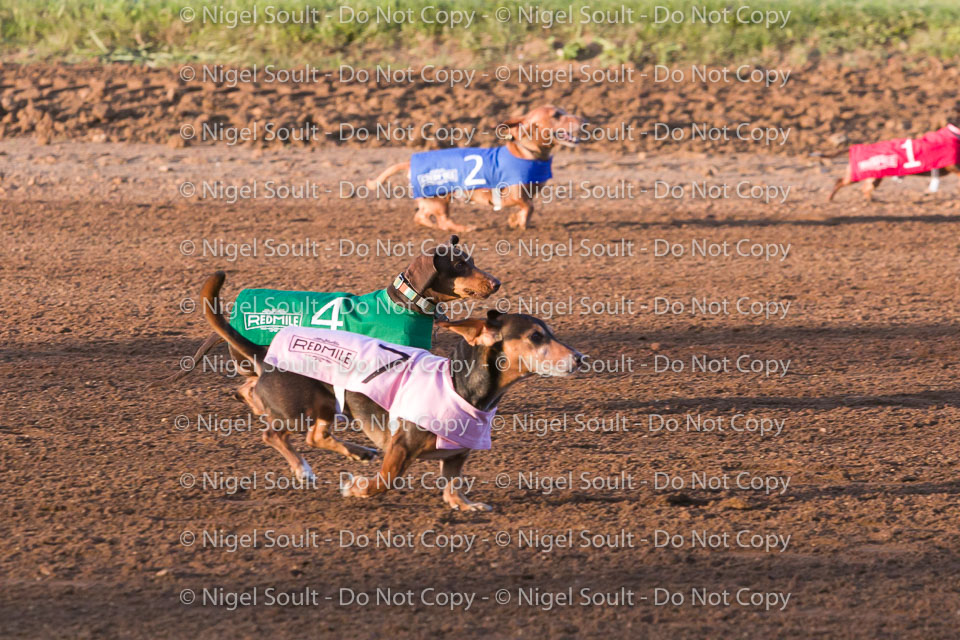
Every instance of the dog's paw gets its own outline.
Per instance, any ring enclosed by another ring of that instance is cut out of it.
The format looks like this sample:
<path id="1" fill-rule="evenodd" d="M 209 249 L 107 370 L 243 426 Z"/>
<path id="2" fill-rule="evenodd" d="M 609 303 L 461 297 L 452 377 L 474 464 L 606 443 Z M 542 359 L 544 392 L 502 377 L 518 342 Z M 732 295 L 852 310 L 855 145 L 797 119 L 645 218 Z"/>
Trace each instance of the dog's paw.
<path id="1" fill-rule="evenodd" d="M 515 229 L 525 229 L 527 225 L 527 220 L 528 216 L 526 212 L 518 211 L 513 211 L 508 217 L 508 227 Z"/>
<path id="2" fill-rule="evenodd" d="M 468 512 L 479 511 L 483 511 L 487 512 L 492 511 L 492 507 L 486 503 L 478 502 L 463 502 L 465 503 L 451 505 L 453 509 L 456 510 Z"/>
<path id="3" fill-rule="evenodd" d="M 351 497 L 351 491 L 354 485 L 355 481 L 355 477 L 351 474 L 349 472 L 345 472 L 345 479 L 341 481 L 341 485 L 340 489 L 342 497 Z"/>
<path id="4" fill-rule="evenodd" d="M 418 213 L 414 217 L 414 223 L 430 228 L 437 228 L 433 221 L 431 217 L 427 215 L 423 215 Z"/>
<path id="5" fill-rule="evenodd" d="M 317 479 L 310 465 L 304 459 L 300 468 L 296 470 L 295 475 L 297 479 L 303 482 L 313 482 Z"/>
<path id="6" fill-rule="evenodd" d="M 469 511 L 483 511 L 487 512 L 492 511 L 492 506 L 485 503 L 479 502 L 471 502 L 464 507 L 460 510 Z"/>
<path id="7" fill-rule="evenodd" d="M 452 497 L 444 496 L 444 500 L 453 510 L 464 511 L 492 511 L 492 507 L 485 503 L 471 501 L 461 496 Z"/>
<path id="8" fill-rule="evenodd" d="M 440 229 L 456 233 L 467 233 L 475 231 L 477 228 L 477 226 L 471 225 L 462 225 L 450 222 L 450 223 L 443 224 L 439 225 Z"/>

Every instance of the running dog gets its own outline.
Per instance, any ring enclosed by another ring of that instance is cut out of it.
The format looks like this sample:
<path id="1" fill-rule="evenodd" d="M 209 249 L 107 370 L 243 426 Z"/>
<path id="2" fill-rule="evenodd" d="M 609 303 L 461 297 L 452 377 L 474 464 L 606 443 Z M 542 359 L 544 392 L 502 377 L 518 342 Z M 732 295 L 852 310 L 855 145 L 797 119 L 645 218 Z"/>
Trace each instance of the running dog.
<path id="1" fill-rule="evenodd" d="M 331 435 L 331 426 L 339 413 L 358 425 L 383 454 L 382 466 L 374 478 L 349 476 L 340 489 L 345 497 L 370 497 L 389 490 L 416 459 L 437 459 L 446 482 L 442 500 L 452 508 L 471 511 L 491 509 L 488 505 L 467 499 L 459 490 L 462 469 L 471 449 L 489 449 L 491 420 L 504 393 L 516 383 L 531 376 L 567 376 L 576 371 L 584 355 L 557 340 L 544 322 L 531 316 L 490 311 L 486 317 L 437 323 L 463 337 L 449 360 L 419 349 L 391 344 L 349 332 L 289 326 L 279 331 L 269 348 L 248 341 L 223 317 L 218 297 L 226 275 L 220 271 L 209 278 L 202 291 L 204 314 L 214 330 L 257 369 L 257 381 L 244 390 L 244 400 L 255 414 L 267 416 L 273 428 L 263 430 L 263 441 L 283 454 L 297 478 L 314 479 L 310 464 L 290 445 L 291 432 L 305 431 L 307 445 L 340 453 L 352 459 L 370 459 L 376 450 L 340 440 Z M 338 407 L 331 389 L 336 384 L 346 388 L 343 404 Z"/>
<path id="2" fill-rule="evenodd" d="M 555 146 L 576 147 L 585 120 L 552 105 L 545 105 L 534 109 L 524 116 L 511 118 L 497 127 L 497 136 L 509 140 L 505 146 L 490 148 L 454 148 L 413 154 L 409 161 L 393 165 L 365 185 L 374 192 L 391 176 L 405 171 L 408 175 L 416 203 L 415 222 L 424 226 L 459 232 L 469 231 L 475 228 L 457 224 L 448 216 L 452 196 L 457 195 L 484 205 L 492 205 L 495 212 L 506 207 L 517 207 L 509 216 L 509 226 L 516 228 L 526 228 L 533 211 L 533 199 L 543 184 L 552 177 L 551 164 Z"/>
<path id="3" fill-rule="evenodd" d="M 841 187 L 863 181 L 862 191 L 866 200 L 871 200 L 875 189 L 884 177 L 893 176 L 919 175 L 932 176 L 929 191 L 934 192 L 939 189 L 939 178 L 941 174 L 957 173 L 960 162 L 960 128 L 951 124 L 916 139 L 897 139 L 873 144 L 853 145 L 849 151 L 849 163 L 846 174 L 837 180 L 827 200 L 832 200 Z"/>
<path id="4" fill-rule="evenodd" d="M 343 293 L 324 293 L 259 289 L 246 289 L 240 292 L 234 304 L 231 323 L 244 337 L 261 346 L 269 345 L 275 333 L 288 324 L 343 329 L 400 344 L 427 349 L 431 347 L 434 320 L 443 316 L 437 314 L 437 304 L 463 298 L 486 299 L 500 288 L 501 281 L 475 266 L 473 258 L 459 243 L 459 237 L 453 234 L 447 243 L 424 251 L 384 289 L 360 296 Z M 224 340 L 215 332 L 202 343 L 190 361 L 192 366 L 183 367 L 176 373 L 150 386 L 171 383 L 186 377 L 209 350 Z M 238 372 L 247 377 L 255 377 L 254 365 L 230 348 Z"/>

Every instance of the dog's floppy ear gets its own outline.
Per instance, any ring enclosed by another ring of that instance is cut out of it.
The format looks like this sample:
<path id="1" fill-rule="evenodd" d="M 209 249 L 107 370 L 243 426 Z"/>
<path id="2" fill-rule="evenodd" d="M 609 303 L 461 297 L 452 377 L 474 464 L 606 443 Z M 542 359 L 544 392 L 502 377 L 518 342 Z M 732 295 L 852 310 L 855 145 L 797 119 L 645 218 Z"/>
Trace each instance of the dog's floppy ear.
<path id="1" fill-rule="evenodd" d="M 491 346 L 501 340 L 501 335 L 499 327 L 495 326 L 491 326 L 488 322 L 480 318 L 468 318 L 468 319 L 457 321 L 438 321 L 437 324 L 458 334 L 469 344 L 473 346 L 483 345 L 484 346 Z"/>
<path id="2" fill-rule="evenodd" d="M 497 133 L 508 139 L 515 138 L 518 132 L 517 129 L 524 121 L 524 116 L 515 116 L 503 121 L 497 128 Z"/>
<path id="3" fill-rule="evenodd" d="M 435 264 L 435 253 L 434 249 L 429 249 L 422 252 L 406 269 L 403 274 L 408 283 L 418 292 L 422 294 L 432 285 L 437 274 L 437 270 Z"/>

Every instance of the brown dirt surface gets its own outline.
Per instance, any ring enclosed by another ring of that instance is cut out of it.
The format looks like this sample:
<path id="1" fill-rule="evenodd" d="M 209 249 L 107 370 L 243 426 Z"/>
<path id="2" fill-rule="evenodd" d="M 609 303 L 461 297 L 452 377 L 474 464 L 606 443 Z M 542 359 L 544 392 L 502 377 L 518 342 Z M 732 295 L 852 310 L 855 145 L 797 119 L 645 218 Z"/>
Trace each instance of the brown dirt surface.
<path id="1" fill-rule="evenodd" d="M 317 136 L 309 142 L 293 142 L 310 148 L 334 145 L 435 147 L 448 145 L 419 136 L 419 126 L 426 121 L 449 127 L 478 128 L 478 141 L 493 140 L 498 122 L 548 101 L 586 116 L 594 126 L 627 133 L 608 134 L 590 143 L 593 149 L 605 151 L 702 150 L 767 151 L 751 140 L 691 138 L 690 123 L 710 127 L 760 126 L 792 129 L 784 144 L 771 145 L 769 151 L 782 153 L 837 152 L 850 143 L 870 142 L 940 128 L 960 111 L 955 89 L 960 79 L 960 68 L 937 60 L 907 61 L 894 58 L 877 66 L 849 67 L 826 60 L 777 67 L 677 65 L 664 69 L 624 67 L 600 68 L 573 64 L 533 66 L 507 68 L 510 80 L 497 81 L 496 70 L 482 71 L 452 87 L 439 81 L 447 68 L 410 70 L 411 82 L 403 69 L 383 66 L 379 82 L 374 71 L 366 83 L 355 79 L 357 71 L 272 67 L 238 69 L 216 64 L 189 65 L 194 78 L 188 82 L 181 77 L 183 70 L 132 65 L 64 65 L 3 63 L 0 67 L 0 138 L 30 135 L 41 141 L 76 139 L 97 142 L 148 142 L 184 145 L 178 129 L 184 124 L 247 127 L 271 125 L 303 130 L 315 128 Z M 415 126 L 414 136 L 359 140 L 340 124 L 375 130 L 377 123 L 399 127 Z M 684 141 L 658 134 L 656 123 L 689 129 Z M 263 146 L 291 144 L 260 137 L 246 144 Z M 257 81 L 232 82 L 230 73 L 242 71 Z"/>
<path id="2" fill-rule="evenodd" d="M 476 481 L 470 496 L 493 505 L 492 513 L 452 513 L 436 491 L 413 487 L 365 501 L 343 499 L 336 490 L 340 472 L 371 473 L 371 467 L 300 446 L 321 480 L 313 489 L 267 487 L 267 473 L 287 479 L 286 465 L 255 433 L 198 429 L 195 417 L 245 418 L 232 377 L 203 371 L 167 388 L 145 386 L 173 371 L 210 331 L 190 305 L 210 272 L 227 269 L 226 297 L 247 286 L 365 292 L 381 287 L 408 262 L 404 248 L 447 236 L 413 226 L 409 200 L 340 199 L 340 182 L 359 183 L 410 152 L 404 149 L 168 147 L 188 93 L 199 112 L 208 98 L 223 113 L 291 108 L 291 118 L 363 117 L 380 105 L 408 117 L 485 118 L 531 101 L 560 100 L 611 119 L 645 113 L 655 94 L 531 92 L 514 99 L 500 86 L 465 96 L 435 90 L 366 96 L 363 89 L 312 88 L 303 96 L 184 89 L 169 69 L 3 67 L 4 136 L 45 136 L 47 145 L 22 137 L 0 141 L 0 339 L 0 486 L 0 615 L 3 637 L 144 638 L 246 637 L 675 638 L 731 637 L 954 638 L 958 624 L 960 405 L 956 309 L 960 188 L 951 176 L 936 195 L 923 193 L 924 180 L 886 181 L 868 206 L 852 188 L 824 202 L 843 161 L 690 147 L 644 156 L 599 146 L 558 154 L 554 180 L 636 189 L 635 197 L 540 201 L 530 230 L 508 231 L 505 214 L 455 204 L 454 219 L 481 227 L 463 238 L 481 264 L 503 280 L 504 289 L 476 309 L 526 306 L 549 321 L 558 336 L 590 355 L 597 370 L 568 379 L 531 379 L 505 396 L 492 450 L 472 455 L 465 472 Z M 957 85 L 925 69 L 886 76 L 880 69 L 848 73 L 867 89 L 807 75 L 807 91 L 786 104 L 757 104 L 739 88 L 715 96 L 693 89 L 655 111 L 723 114 L 725 106 L 814 118 L 794 152 L 822 147 L 828 131 L 878 135 L 888 118 L 922 131 L 942 113 L 911 104 L 902 87 L 922 86 L 928 107 Z M 740 199 L 658 198 L 655 181 L 760 184 L 792 189 L 784 203 Z M 177 195 L 186 180 L 234 185 L 320 184 L 314 198 L 223 200 Z M 768 318 L 738 314 L 734 303 L 743 298 L 791 305 L 785 315 Z M 258 546 L 232 551 L 202 542 L 203 533 L 250 534 L 257 531 Z M 259 486 L 234 491 L 204 486 L 203 475 L 249 476 L 255 472 Z M 256 606 L 180 602 L 185 589 L 201 596 L 259 595 Z M 784 376 L 737 371 L 739 357 L 790 363 Z M 734 430 L 729 422 L 737 415 L 782 425 L 779 434 Z M 470 551 L 432 548 L 432 533 L 476 537 Z M 790 541 L 769 551 L 735 543 L 741 531 Z M 260 255 L 232 258 L 203 248 L 256 241 Z M 434 607 L 432 590 L 474 595 L 471 606 Z M 315 248 L 308 256 L 268 256 L 265 240 Z M 268 529 L 317 544 L 272 549 Z M 727 305 L 728 313 L 690 314 L 693 299 Z M 269 593 L 316 599 L 299 606 L 268 605 Z M 773 260 L 738 255 L 737 247 L 780 248 Z M 737 487 L 737 477 L 781 483 L 771 492 Z M 728 364 L 728 372 L 691 371 L 695 357 Z M 686 304 L 682 314 L 657 314 L 659 297 Z M 411 546 L 376 547 L 377 534 L 412 539 Z M 608 597 L 606 605 L 581 606 L 582 589 Z M 580 547 L 583 533 L 604 535 L 607 546 Z M 547 258 L 547 248 L 569 244 L 578 255 Z M 349 591 L 370 594 L 370 604 L 340 603 Z M 654 255 L 664 243 L 685 248 L 680 258 Z M 688 430 L 688 421 L 719 422 L 723 430 Z M 340 545 L 360 533 L 371 538 L 370 548 Z M 548 549 L 545 540 L 566 534 L 575 544 Z M 756 592 L 777 600 L 769 610 L 748 600 Z M 699 243 L 710 243 L 721 255 L 690 255 Z M 677 431 L 655 430 L 659 417 L 678 420 Z M 437 467 L 422 461 L 410 470 L 415 479 Z M 582 314 L 584 300 L 605 305 L 602 313 Z M 684 364 L 683 371 L 659 371 L 664 358 Z M 871 92 L 891 91 L 882 113 Z M 360 242 L 372 245 L 370 257 L 348 250 Z M 437 351 L 452 347 L 452 337 L 438 334 Z M 574 487 L 544 488 L 573 474 Z M 185 530 L 201 537 L 189 547 L 180 543 Z M 697 534 L 712 535 L 710 548 L 695 546 Z M 581 242 L 604 255 L 579 256 Z M 720 487 L 690 486 L 695 476 Z"/>

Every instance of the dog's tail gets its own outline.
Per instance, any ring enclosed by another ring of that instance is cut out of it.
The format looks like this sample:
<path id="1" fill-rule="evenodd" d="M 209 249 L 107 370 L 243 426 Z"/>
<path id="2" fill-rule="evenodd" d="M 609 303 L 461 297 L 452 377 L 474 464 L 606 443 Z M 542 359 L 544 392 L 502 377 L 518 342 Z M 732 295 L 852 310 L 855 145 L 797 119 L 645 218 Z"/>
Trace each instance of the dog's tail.
<path id="1" fill-rule="evenodd" d="M 372 190 L 384 183 L 387 179 L 396 174 L 405 171 L 409 173 L 410 167 L 409 161 L 392 165 L 379 174 L 376 178 L 365 181 L 367 188 Z"/>
<path id="2" fill-rule="evenodd" d="M 848 150 L 844 148 L 844 149 L 837 150 L 830 152 L 824 152 L 814 151 L 809 154 L 810 157 L 816 157 L 826 159 L 832 159 L 848 153 Z"/>
<path id="3" fill-rule="evenodd" d="M 198 348 L 190 362 L 195 365 L 208 352 L 215 346 L 223 342 L 223 338 L 215 333 L 207 338 Z M 181 366 L 180 370 L 169 376 L 152 382 L 147 385 L 147 388 L 151 388 L 171 384 L 187 376 L 194 370 L 195 366 Z"/>
<path id="4" fill-rule="evenodd" d="M 267 348 L 256 344 L 247 339 L 233 328 L 224 317 L 219 297 L 219 293 L 225 280 L 225 275 L 224 271 L 218 271 L 207 280 L 202 291 L 202 303 L 205 317 L 216 333 L 225 340 L 234 349 L 245 357 L 248 361 L 252 362 L 257 373 L 259 376 L 263 358 L 267 352 Z"/>

